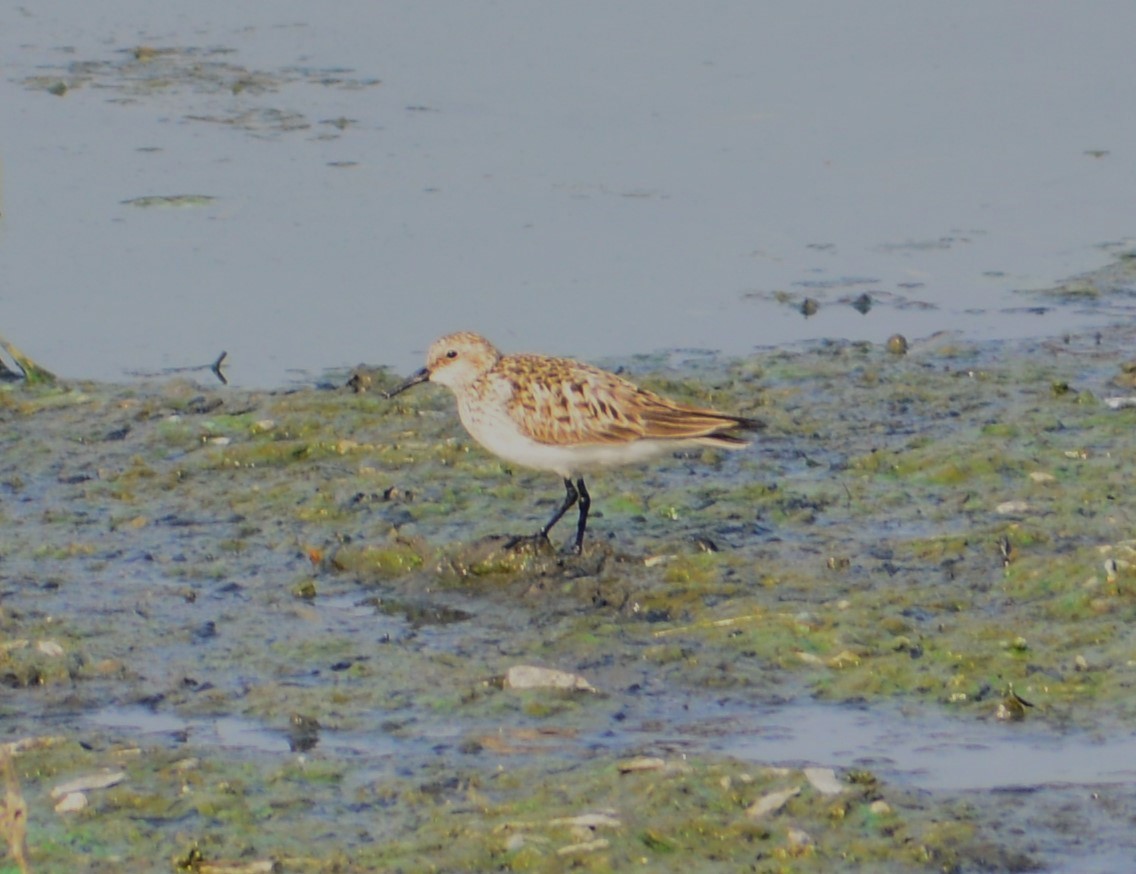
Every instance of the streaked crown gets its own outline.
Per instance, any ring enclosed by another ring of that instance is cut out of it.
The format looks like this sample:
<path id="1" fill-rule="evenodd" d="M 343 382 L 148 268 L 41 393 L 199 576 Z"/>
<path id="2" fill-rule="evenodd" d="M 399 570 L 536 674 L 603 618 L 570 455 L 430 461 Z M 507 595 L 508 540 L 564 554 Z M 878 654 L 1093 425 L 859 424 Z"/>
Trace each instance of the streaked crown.
<path id="1" fill-rule="evenodd" d="M 458 332 L 438 338 L 428 349 L 426 366 L 430 381 L 455 389 L 460 389 L 470 385 L 492 368 L 501 357 L 500 353 L 486 338 L 471 332 Z"/>

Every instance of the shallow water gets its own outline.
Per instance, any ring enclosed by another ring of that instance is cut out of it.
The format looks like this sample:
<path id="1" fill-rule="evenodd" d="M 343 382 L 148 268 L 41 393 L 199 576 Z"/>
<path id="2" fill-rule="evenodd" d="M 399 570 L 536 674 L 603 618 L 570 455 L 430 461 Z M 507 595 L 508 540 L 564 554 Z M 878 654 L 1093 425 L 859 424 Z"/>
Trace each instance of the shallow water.
<path id="1" fill-rule="evenodd" d="M 136 0 L 71 2 L 0 9 L 0 30 L 9 35 L 1 93 L 0 265 L 7 282 L 0 321 L 5 335 L 67 376 L 106 379 L 208 363 L 226 349 L 233 383 L 271 387 L 360 360 L 410 370 L 432 337 L 453 328 L 477 328 L 506 348 L 605 358 L 681 346 L 740 352 L 818 336 L 881 341 L 898 330 L 913 339 L 951 328 L 979 338 L 1055 334 L 1100 321 L 1101 313 L 1041 312 L 1014 290 L 1044 287 L 1099 265 L 1129 245 L 1136 179 L 1122 149 L 1136 138 L 1136 117 L 1123 110 L 1136 65 L 1127 36 L 1136 26 L 1136 6 L 1120 1 L 1081 7 L 1019 3 L 901 7 L 886 2 L 766 6 L 730 1 L 708 12 L 679 3 L 578 4 L 551 8 L 519 2 L 436 4 L 294 1 L 255 8 L 213 0 L 182 11 Z M 138 198 L 213 197 L 181 207 L 140 206 Z M 865 316 L 848 305 L 864 292 L 876 302 Z M 805 295 L 822 304 L 811 320 L 797 311 Z"/>
<path id="2" fill-rule="evenodd" d="M 930 712 L 904 713 L 888 705 L 855 706 L 801 702 L 767 705 L 738 701 L 697 701 L 678 695 L 623 709 L 620 720 L 598 731 L 531 737 L 502 756 L 486 753 L 473 757 L 461 743 L 474 726 L 437 724 L 418 737 L 394 737 L 381 730 L 354 731 L 320 730 L 316 744 L 298 748 L 286 730 L 235 717 L 191 718 L 139 707 L 109 707 L 83 716 L 86 729 L 133 743 L 171 747 L 186 755 L 226 754 L 282 762 L 302 751 L 302 757 L 351 765 L 346 790 L 389 779 L 429 761 L 460 774 L 474 763 L 487 774 L 530 758 L 553 770 L 590 758 L 641 755 L 683 760 L 724 754 L 733 758 L 739 773 L 752 768 L 821 766 L 837 770 L 866 769 L 892 786 L 964 801 L 985 811 L 987 830 L 1006 841 L 1008 831 L 1022 834 L 1047 871 L 1110 874 L 1128 869 L 1133 853 L 1126 811 L 1136 802 L 1136 735 L 1096 737 L 1081 731 L 1058 733 L 1034 726 L 960 721 Z M 1080 817 L 1083 842 L 1062 834 Z M 489 724 L 480 729 L 490 736 L 503 727 Z M 524 721 L 510 720 L 509 733 L 518 731 Z"/>
<path id="3" fill-rule="evenodd" d="M 674 699 L 653 701 L 645 708 L 630 707 L 618 724 L 555 743 L 566 761 L 584 752 L 601 750 L 617 755 L 685 755 L 726 754 L 754 764 L 868 769 L 896 784 L 930 791 L 1021 790 L 1067 784 L 1081 787 L 1109 784 L 1130 785 L 1136 782 L 1136 735 L 1098 737 L 1079 731 L 1056 734 L 1036 727 L 963 721 L 929 713 L 910 715 L 878 704 L 869 707 L 801 702 L 776 705 L 730 701 L 696 701 L 677 694 Z M 284 730 L 237 717 L 185 717 L 136 706 L 113 706 L 82 716 L 93 727 L 115 730 L 139 741 L 185 744 L 188 750 L 222 749 L 274 754 L 296 751 Z M 453 726 L 449 732 L 440 726 L 415 739 L 395 739 L 379 731 L 357 732 L 321 731 L 313 755 L 349 758 L 369 774 L 428 752 L 456 754 L 455 746 L 470 726 Z"/>

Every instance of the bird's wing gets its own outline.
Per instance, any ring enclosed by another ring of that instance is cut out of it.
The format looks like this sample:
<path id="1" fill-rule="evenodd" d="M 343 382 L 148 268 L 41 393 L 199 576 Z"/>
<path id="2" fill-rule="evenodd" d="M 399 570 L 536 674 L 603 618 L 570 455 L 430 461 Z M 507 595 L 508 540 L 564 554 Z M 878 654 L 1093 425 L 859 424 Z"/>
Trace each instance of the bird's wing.
<path id="1" fill-rule="evenodd" d="M 755 421 L 676 404 L 606 371 L 566 359 L 527 355 L 503 358 L 497 368 L 500 377 L 509 379 L 512 389 L 509 414 L 521 432 L 538 442 L 548 444 L 600 444 L 617 445 L 641 439 L 677 440 L 721 437 L 725 445 L 745 445 L 745 441 L 724 435 L 728 431 L 760 427 Z"/>

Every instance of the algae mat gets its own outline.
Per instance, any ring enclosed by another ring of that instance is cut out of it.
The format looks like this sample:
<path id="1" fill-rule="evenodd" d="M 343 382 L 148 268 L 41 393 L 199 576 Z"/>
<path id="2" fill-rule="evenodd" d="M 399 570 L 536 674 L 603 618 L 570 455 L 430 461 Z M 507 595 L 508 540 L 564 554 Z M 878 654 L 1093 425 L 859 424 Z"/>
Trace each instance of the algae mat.
<path id="1" fill-rule="evenodd" d="M 914 344 L 905 356 L 867 345 L 824 343 L 729 361 L 694 352 L 625 362 L 645 387 L 769 422 L 757 448 L 742 454 L 699 452 L 593 478 L 592 541 L 581 558 L 548 549 L 507 551 L 502 535 L 535 531 L 561 497 L 556 478 L 509 469 L 470 444 L 442 390 L 391 400 L 341 389 L 346 373 L 312 389 L 259 393 L 176 380 L 128 385 L 8 383 L 0 394 L 0 630 L 1 724 L 13 763 L 3 810 L 13 872 L 23 843 L 29 871 L 619 871 L 1034 870 L 1078 860 L 1104 870 L 1135 853 L 1136 778 L 1130 765 L 1059 772 L 1045 755 L 1028 756 L 1015 780 L 987 781 L 950 740 L 978 729 L 994 751 L 1125 743 L 1136 711 L 1136 507 L 1131 329 L 1018 344 L 971 344 L 946 337 Z M 897 756 L 921 736 L 957 779 L 949 785 L 907 769 Z M 896 754 L 872 757 L 836 736 L 858 724 L 888 726 Z M 394 385 L 397 376 L 379 371 L 373 385 Z"/>

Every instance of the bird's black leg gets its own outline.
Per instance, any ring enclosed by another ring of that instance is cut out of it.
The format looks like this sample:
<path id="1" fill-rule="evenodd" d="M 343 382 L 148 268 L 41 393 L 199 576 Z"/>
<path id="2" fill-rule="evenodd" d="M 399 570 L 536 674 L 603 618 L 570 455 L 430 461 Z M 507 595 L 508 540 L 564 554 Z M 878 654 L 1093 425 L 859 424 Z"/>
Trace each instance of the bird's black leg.
<path id="1" fill-rule="evenodd" d="M 570 479 L 565 478 L 564 482 L 566 490 L 565 498 L 562 504 L 543 528 L 539 531 L 539 536 L 547 538 L 548 534 L 551 529 L 560 519 L 580 498 L 580 494 L 572 483 Z M 585 503 L 588 499 L 585 490 L 583 500 Z M 580 483 L 582 486 L 582 479 Z"/>
<path id="2" fill-rule="evenodd" d="M 579 512 L 575 548 L 576 554 L 581 554 L 587 519 L 590 506 L 590 496 L 585 486 L 583 477 L 577 479 L 576 488 L 574 491 L 578 492 Z M 562 511 L 567 510 L 567 505 Z"/>
<path id="3" fill-rule="evenodd" d="M 583 538 L 590 499 L 581 477 L 574 486 L 570 479 L 564 478 L 565 498 L 561 505 L 547 523 L 535 535 L 517 536 L 510 538 L 505 545 L 505 549 L 513 549 L 525 544 L 532 544 L 537 541 L 547 542 L 549 532 L 567 511 L 578 501 L 580 505 L 580 511 L 575 548 L 576 554 L 581 552 Z"/>

